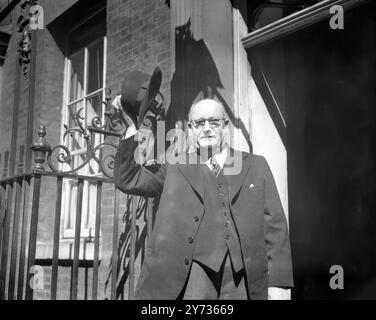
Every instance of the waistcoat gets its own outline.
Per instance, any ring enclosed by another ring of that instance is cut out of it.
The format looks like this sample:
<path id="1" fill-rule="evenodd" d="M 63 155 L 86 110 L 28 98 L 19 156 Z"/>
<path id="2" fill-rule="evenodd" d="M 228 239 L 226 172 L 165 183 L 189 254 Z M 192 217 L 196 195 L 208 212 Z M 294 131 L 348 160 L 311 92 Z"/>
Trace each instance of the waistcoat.
<path id="1" fill-rule="evenodd" d="M 196 239 L 196 244 L 194 252 L 193 259 L 201 263 L 215 271 L 218 271 L 228 249 L 235 273 L 243 268 L 240 243 L 238 235 L 231 211 L 229 200 L 229 196 L 226 177 L 223 174 L 223 170 L 220 171 L 217 177 L 213 174 L 209 168 L 205 165 L 200 167 L 204 176 L 204 214 L 198 232 Z"/>

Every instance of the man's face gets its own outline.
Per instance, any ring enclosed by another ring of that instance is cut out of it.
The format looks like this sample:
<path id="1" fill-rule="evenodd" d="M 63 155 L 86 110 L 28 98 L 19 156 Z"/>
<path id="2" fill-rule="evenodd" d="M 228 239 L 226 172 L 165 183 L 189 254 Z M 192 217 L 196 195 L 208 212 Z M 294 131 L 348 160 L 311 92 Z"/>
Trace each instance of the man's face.
<path id="1" fill-rule="evenodd" d="M 207 99 L 199 102 L 191 109 L 190 116 L 190 128 L 189 132 L 194 145 L 198 148 L 218 149 L 221 145 L 225 135 L 225 130 L 228 124 L 228 120 L 225 119 L 225 113 L 222 105 L 213 100 Z"/>

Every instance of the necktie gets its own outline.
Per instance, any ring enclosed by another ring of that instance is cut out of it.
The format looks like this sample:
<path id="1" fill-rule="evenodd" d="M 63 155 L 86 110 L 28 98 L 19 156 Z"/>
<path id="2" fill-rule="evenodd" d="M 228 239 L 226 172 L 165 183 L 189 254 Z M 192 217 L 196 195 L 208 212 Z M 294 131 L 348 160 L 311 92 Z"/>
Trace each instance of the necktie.
<path id="1" fill-rule="evenodd" d="M 210 163 L 212 167 L 211 171 L 212 171 L 215 176 L 218 176 L 218 174 L 221 168 L 220 167 L 218 163 L 214 157 L 213 157 L 211 158 L 210 159 Z"/>

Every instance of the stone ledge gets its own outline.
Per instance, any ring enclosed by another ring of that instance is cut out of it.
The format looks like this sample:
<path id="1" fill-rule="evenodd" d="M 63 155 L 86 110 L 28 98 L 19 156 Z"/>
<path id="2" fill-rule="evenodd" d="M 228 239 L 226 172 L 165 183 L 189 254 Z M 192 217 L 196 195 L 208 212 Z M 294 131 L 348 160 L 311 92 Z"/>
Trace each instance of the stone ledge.
<path id="1" fill-rule="evenodd" d="M 59 260 L 73 260 L 74 256 L 74 246 L 73 239 L 60 239 L 59 256 Z M 94 261 L 94 242 L 89 242 L 85 239 L 81 239 L 80 244 L 80 249 L 79 260 L 89 260 Z M 36 255 L 35 259 L 37 260 L 48 259 L 52 259 L 53 255 L 53 245 L 50 243 L 41 242 L 37 242 Z M 100 242 L 99 249 L 99 260 L 102 260 L 102 245 Z"/>

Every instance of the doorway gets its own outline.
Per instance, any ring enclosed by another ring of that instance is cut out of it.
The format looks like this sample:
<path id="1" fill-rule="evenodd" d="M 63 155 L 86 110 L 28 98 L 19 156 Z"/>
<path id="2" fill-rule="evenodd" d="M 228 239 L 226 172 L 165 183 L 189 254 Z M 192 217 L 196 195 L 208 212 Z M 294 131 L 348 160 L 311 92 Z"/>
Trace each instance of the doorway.
<path id="1" fill-rule="evenodd" d="M 376 2 L 362 5 L 345 12 L 345 29 L 333 31 L 326 20 L 280 39 L 251 49 L 249 53 L 252 73 L 262 70 L 270 85 L 286 120 L 286 128 L 280 132 L 285 136 L 288 167 L 289 219 L 293 260 L 295 287 L 292 291 L 292 299 L 376 299 L 376 293 L 376 159 L 375 154 L 376 142 Z M 331 277 L 330 268 L 335 265 L 342 266 L 344 273 L 344 289 L 332 289 L 329 284 Z M 263 90 L 256 74 L 252 74 L 261 94 Z M 268 97 L 262 96 L 267 105 Z"/>

